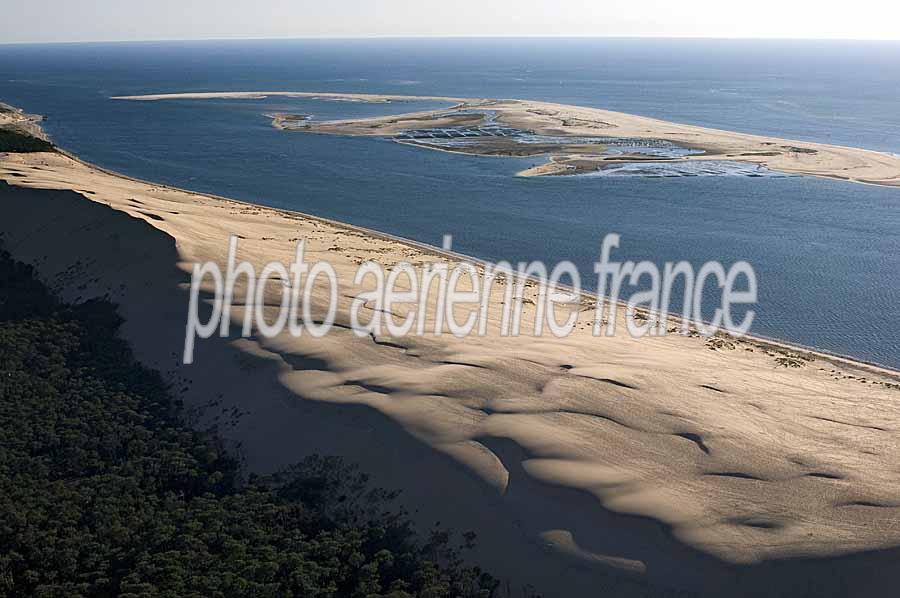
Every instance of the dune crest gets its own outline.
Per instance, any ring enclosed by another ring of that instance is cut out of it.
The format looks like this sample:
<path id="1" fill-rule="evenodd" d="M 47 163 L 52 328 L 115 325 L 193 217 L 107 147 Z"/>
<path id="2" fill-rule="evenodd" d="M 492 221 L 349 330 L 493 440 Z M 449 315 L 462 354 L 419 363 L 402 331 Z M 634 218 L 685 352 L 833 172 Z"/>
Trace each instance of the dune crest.
<path id="1" fill-rule="evenodd" d="M 305 239 L 309 259 L 332 262 L 348 295 L 360 290 L 351 282 L 359 261 L 374 257 L 385 266 L 406 260 L 418 265 L 441 257 L 438 251 L 323 219 L 189 192 L 117 176 L 57 153 L 0 155 L 0 197 L 7 215 L 0 229 L 13 256 L 34 263 L 41 275 L 74 299 L 107 294 L 121 305 L 127 322 L 123 330 L 142 360 L 166 373 L 203 424 L 215 424 L 238 447 L 250 470 L 271 470 L 313 451 L 342 455 L 362 464 L 384 486 L 400 487 L 420 523 L 479 530 L 478 558 L 502 576 L 525 580 L 551 595 L 594 595 L 597 579 L 624 580 L 619 596 L 650 583 L 708 592 L 727 587 L 731 596 L 767 587 L 773 578 L 801 582 L 813 571 L 872 582 L 847 554 L 900 547 L 900 470 L 900 389 L 897 372 L 751 339 L 716 345 L 696 337 L 596 338 L 582 325 L 567 339 L 486 337 L 358 338 L 348 328 L 349 297 L 341 300 L 336 329 L 324 338 L 212 339 L 198 343 L 197 366 L 180 366 L 191 262 L 213 260 L 223 264 L 229 234 L 241 234 L 240 257 L 259 265 L 272 260 L 291 261 L 297 239 Z M 501 307 L 496 301 L 489 312 L 493 322 L 499 319 Z M 801 367 L 784 367 L 788 357 Z M 266 295 L 275 303 L 278 288 Z"/>

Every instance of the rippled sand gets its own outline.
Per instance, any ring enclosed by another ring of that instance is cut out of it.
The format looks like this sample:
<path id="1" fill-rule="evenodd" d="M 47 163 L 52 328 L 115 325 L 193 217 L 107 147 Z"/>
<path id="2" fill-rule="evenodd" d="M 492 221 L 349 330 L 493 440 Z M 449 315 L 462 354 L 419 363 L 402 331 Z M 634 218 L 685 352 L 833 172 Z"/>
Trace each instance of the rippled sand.
<path id="1" fill-rule="evenodd" d="M 894 547 L 900 545 L 900 386 L 895 372 L 761 342 L 678 336 L 651 339 L 597 338 L 590 335 L 591 311 L 585 311 L 572 337 L 399 338 L 357 337 L 347 327 L 350 298 L 360 290 L 351 279 L 359 262 L 373 259 L 386 266 L 406 259 L 418 265 L 441 257 L 434 250 L 338 223 L 117 177 L 55 153 L 0 156 L 0 178 L 15 186 L 0 186 L 4 217 L 0 229 L 13 256 L 34 263 L 41 275 L 71 300 L 106 294 L 119 303 L 126 322 L 123 331 L 141 360 L 163 372 L 202 425 L 217 425 L 252 470 L 269 471 L 313 452 L 342 455 L 371 472 L 378 484 L 403 489 L 402 499 L 425 530 L 435 524 L 480 534 L 474 558 L 504 578 L 532 584 L 546 596 L 644 595 L 673 587 L 720 596 L 757 595 L 837 595 L 850 586 L 860 595 L 898 581 Z M 343 289 L 336 330 L 324 338 L 214 339 L 199 342 L 194 366 L 181 365 L 190 263 L 211 259 L 223 263 L 229 234 L 240 234 L 240 257 L 258 264 L 276 259 L 291 262 L 297 239 L 306 239 L 308 260 L 326 259 L 336 266 Z M 502 306 L 494 302 L 488 315 L 495 326 Z"/>

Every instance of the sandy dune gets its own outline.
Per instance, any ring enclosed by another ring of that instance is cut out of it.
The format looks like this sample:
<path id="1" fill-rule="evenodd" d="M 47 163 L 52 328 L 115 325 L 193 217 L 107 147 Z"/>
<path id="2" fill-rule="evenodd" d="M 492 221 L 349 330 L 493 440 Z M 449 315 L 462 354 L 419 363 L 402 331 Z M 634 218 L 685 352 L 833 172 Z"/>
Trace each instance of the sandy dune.
<path id="1" fill-rule="evenodd" d="M 451 115 L 455 112 L 486 108 L 496 114 L 499 123 L 544 135 L 565 136 L 604 136 L 663 140 L 686 147 L 704 150 L 705 154 L 690 156 L 684 160 L 724 160 L 758 164 L 779 172 L 810 175 L 884 186 L 900 186 L 900 156 L 863 149 L 753 135 L 669 122 L 657 119 L 600 109 L 536 101 L 507 99 L 498 100 L 433 96 L 412 96 L 275 91 L 243 92 L 178 93 L 116 97 L 112 99 L 143 101 L 182 99 L 242 99 L 275 96 L 318 98 L 353 101 L 439 100 L 458 104 L 453 108 L 373 118 L 322 122 L 310 121 L 300 130 L 309 132 L 354 135 L 394 135 L 407 129 L 453 126 Z M 611 162 L 620 162 L 629 158 L 601 156 L 593 152 L 579 153 L 577 143 L 570 147 L 547 151 L 549 162 L 521 172 L 521 176 L 539 176 L 577 174 L 597 169 Z M 496 148 L 489 146 L 490 153 L 496 156 Z"/>
<path id="2" fill-rule="evenodd" d="M 546 596 L 656 595 L 671 588 L 713 595 L 868 595 L 897 583 L 900 534 L 900 388 L 896 372 L 808 353 L 797 368 L 778 364 L 792 350 L 747 340 L 716 344 L 697 337 L 592 338 L 589 311 L 569 339 L 484 337 L 357 338 L 346 327 L 349 298 L 342 300 L 337 329 L 324 338 L 214 339 L 198 342 L 195 365 L 181 366 L 190 262 L 212 259 L 223 263 L 229 234 L 241 234 L 240 257 L 260 264 L 277 258 L 290 263 L 296 240 L 305 237 L 310 260 L 329 259 L 336 267 L 347 295 L 357 293 L 351 279 L 358 263 L 369 258 L 384 264 L 437 259 L 429 249 L 312 217 L 181 191 L 113 175 L 58 154 L 0 155 L 0 196 L 3 212 L 0 230 L 12 255 L 35 264 L 41 274 L 71 300 L 106 294 L 122 305 L 126 334 L 140 359 L 164 372 L 202 425 L 216 425 L 241 453 L 250 470 L 272 470 L 313 452 L 343 455 L 371 472 L 379 484 L 403 489 L 403 498 L 419 524 L 478 530 L 480 543 L 473 557 L 504 578 L 515 580 L 512 593 L 529 583 Z M 494 303 L 489 314 L 495 322 L 501 307 Z"/>

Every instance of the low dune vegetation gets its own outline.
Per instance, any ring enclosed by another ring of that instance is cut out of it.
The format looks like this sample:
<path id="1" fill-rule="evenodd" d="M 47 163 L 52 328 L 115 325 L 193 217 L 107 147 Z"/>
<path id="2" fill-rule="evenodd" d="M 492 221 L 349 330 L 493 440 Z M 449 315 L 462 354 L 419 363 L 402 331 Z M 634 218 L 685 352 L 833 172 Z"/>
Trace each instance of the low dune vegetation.
<path id="1" fill-rule="evenodd" d="M 53 151 L 54 147 L 52 143 L 17 130 L 0 128 L 0 152 L 11 152 L 16 153 Z"/>

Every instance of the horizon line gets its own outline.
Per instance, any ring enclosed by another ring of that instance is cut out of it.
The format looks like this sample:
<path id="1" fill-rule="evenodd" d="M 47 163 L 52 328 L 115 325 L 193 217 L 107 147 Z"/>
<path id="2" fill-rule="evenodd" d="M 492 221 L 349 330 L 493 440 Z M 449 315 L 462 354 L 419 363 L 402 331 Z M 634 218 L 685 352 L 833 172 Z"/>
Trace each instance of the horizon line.
<path id="1" fill-rule="evenodd" d="M 686 35 L 572 34 L 556 35 L 527 34 L 523 35 L 497 34 L 422 35 L 411 34 L 404 35 L 290 36 L 272 36 L 268 37 L 246 36 L 219 36 L 188 38 L 173 37 L 169 38 L 119 39 L 0 41 L 0 46 L 21 45 L 52 45 L 154 43 L 165 42 L 258 41 L 295 41 L 402 40 L 440 40 L 547 39 L 614 39 L 679 40 L 762 41 L 834 42 L 838 41 L 853 42 L 888 42 L 899 43 L 900 38 L 821 37 L 749 36 L 708 36 Z"/>

